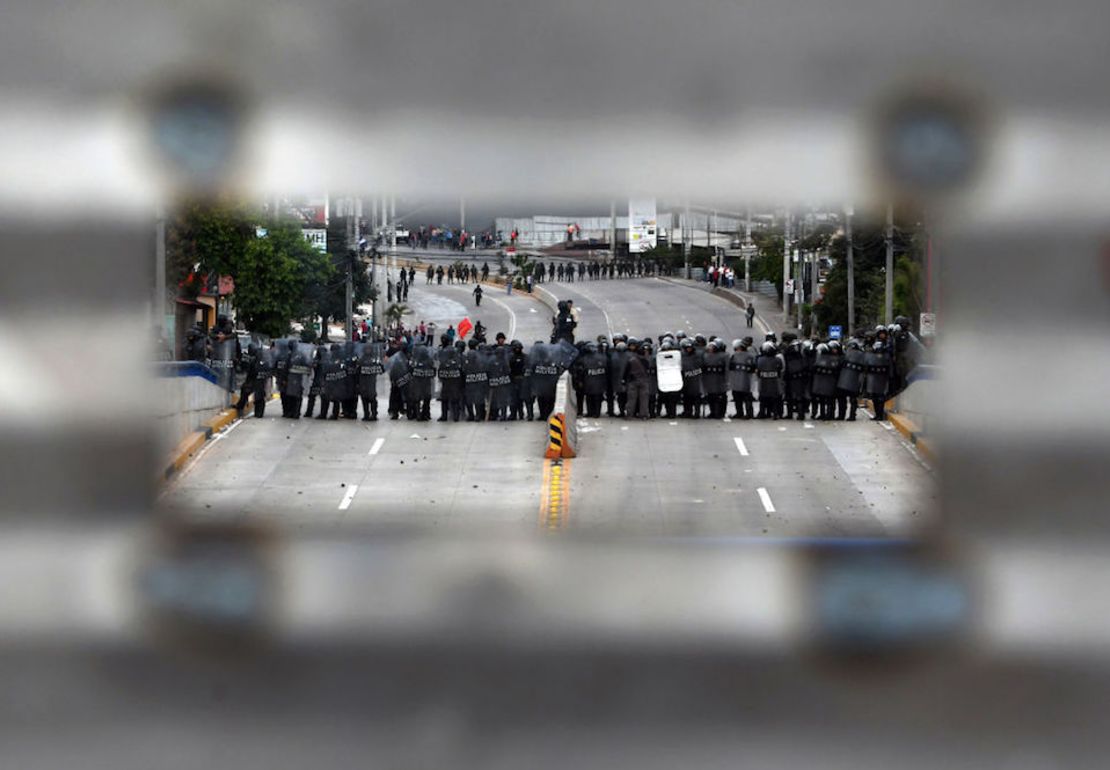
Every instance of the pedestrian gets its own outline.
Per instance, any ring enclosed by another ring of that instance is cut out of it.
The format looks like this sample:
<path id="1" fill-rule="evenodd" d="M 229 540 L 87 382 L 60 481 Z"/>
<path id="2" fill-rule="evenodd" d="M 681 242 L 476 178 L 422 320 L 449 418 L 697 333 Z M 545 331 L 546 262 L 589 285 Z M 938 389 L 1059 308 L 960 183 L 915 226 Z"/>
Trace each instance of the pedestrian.
<path id="1" fill-rule="evenodd" d="M 749 301 L 747 307 L 745 311 L 746 321 L 747 328 L 752 328 L 755 315 L 754 305 Z"/>
<path id="2" fill-rule="evenodd" d="M 472 293 L 475 298 L 475 302 L 476 306 L 480 307 L 483 291 L 481 285 L 476 285 Z"/>

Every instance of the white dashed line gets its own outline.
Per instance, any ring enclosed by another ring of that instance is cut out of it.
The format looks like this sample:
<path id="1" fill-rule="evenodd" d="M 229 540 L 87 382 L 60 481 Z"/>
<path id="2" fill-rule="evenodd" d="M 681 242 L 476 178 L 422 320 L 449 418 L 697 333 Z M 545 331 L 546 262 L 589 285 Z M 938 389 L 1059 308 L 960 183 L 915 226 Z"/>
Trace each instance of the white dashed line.
<path id="1" fill-rule="evenodd" d="M 358 489 L 358 485 L 350 485 L 347 489 L 346 493 L 343 499 L 340 503 L 338 507 L 339 510 L 346 510 L 349 508 Z"/>
<path id="2" fill-rule="evenodd" d="M 739 452 L 743 456 L 749 456 L 748 450 L 743 439 L 739 437 L 735 437 L 734 441 Z"/>
<path id="3" fill-rule="evenodd" d="M 761 487 L 756 490 L 760 498 L 766 512 L 771 513 L 775 513 L 775 508 L 766 489 Z"/>
<path id="4" fill-rule="evenodd" d="M 385 437 L 378 437 L 374 442 L 368 453 L 368 454 L 372 456 L 378 454 L 385 441 Z"/>
<path id="5" fill-rule="evenodd" d="M 807 429 L 813 429 L 814 425 L 813 424 L 809 422 L 805 422 L 804 424 L 804 428 Z"/>

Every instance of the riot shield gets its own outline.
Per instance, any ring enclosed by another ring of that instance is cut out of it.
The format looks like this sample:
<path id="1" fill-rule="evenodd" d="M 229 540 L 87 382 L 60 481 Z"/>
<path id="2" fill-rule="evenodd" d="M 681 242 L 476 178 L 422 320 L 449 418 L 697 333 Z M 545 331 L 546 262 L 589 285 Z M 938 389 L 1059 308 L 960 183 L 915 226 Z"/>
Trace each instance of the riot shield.
<path id="1" fill-rule="evenodd" d="M 659 351 L 656 357 L 656 366 L 658 390 L 664 393 L 681 392 L 683 384 L 681 356 L 678 350 Z"/>
<path id="2" fill-rule="evenodd" d="M 489 353 L 489 368 L 490 408 L 495 410 L 500 409 L 507 409 L 509 405 L 511 392 L 510 388 L 511 382 L 508 357 L 510 352 L 509 348 L 505 346 L 496 346 Z"/>
<path id="3" fill-rule="evenodd" d="M 396 352 L 388 361 L 386 365 L 392 387 L 403 389 L 407 388 L 411 385 L 413 378 L 411 366 L 406 355 L 402 352 Z"/>
<path id="4" fill-rule="evenodd" d="M 355 350 L 357 358 L 357 373 L 355 385 L 358 395 L 362 397 L 373 398 L 377 396 L 377 377 L 384 373 L 384 343 L 372 342 L 370 343 L 357 343 Z"/>
<path id="5" fill-rule="evenodd" d="M 609 387 L 612 392 L 618 394 L 626 392 L 626 387 L 624 381 L 624 376 L 628 360 L 630 353 L 626 350 L 613 350 L 609 355 Z"/>
<path id="6" fill-rule="evenodd" d="M 213 338 L 210 344 L 210 356 L 207 362 L 208 366 L 217 377 L 217 385 L 226 390 L 235 390 L 236 384 L 237 347 L 238 343 L 236 337 L 231 337 L 220 342 Z"/>
<path id="7" fill-rule="evenodd" d="M 324 374 L 327 366 L 331 359 L 330 348 L 326 345 L 315 345 L 314 365 L 313 368 L 312 385 L 308 394 L 311 396 L 319 396 L 324 394 L 325 386 L 325 379 Z"/>
<path id="8" fill-rule="evenodd" d="M 433 352 L 430 348 L 422 344 L 414 345 L 411 357 L 411 366 L 413 377 L 413 396 L 417 399 L 431 399 L 435 377 L 435 360 Z"/>
<path id="9" fill-rule="evenodd" d="M 438 366 L 438 375 L 440 384 L 439 391 L 439 399 L 449 401 L 458 399 L 462 397 L 462 354 L 452 346 L 437 350 L 436 355 Z"/>
<path id="10" fill-rule="evenodd" d="M 315 354 L 315 346 L 309 343 L 298 342 L 289 362 L 287 386 L 287 393 L 291 396 L 300 396 L 306 394 L 311 387 Z"/>

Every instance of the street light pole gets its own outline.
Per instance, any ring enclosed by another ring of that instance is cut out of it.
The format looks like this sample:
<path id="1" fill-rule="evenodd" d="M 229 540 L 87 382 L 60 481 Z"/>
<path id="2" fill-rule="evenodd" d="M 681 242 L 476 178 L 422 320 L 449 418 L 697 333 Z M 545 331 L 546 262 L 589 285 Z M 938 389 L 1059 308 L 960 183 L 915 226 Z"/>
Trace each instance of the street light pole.
<path id="1" fill-rule="evenodd" d="M 845 228 L 846 250 L 848 319 L 848 337 L 854 336 L 855 322 L 855 296 L 854 273 L 854 251 L 852 231 L 852 221 L 853 209 L 849 204 L 845 209 Z"/>
<path id="2" fill-rule="evenodd" d="M 683 220 L 683 234 L 684 278 L 689 279 L 690 275 L 689 254 L 689 239 L 692 238 L 692 233 L 689 232 L 690 226 L 690 211 L 689 202 L 687 201 L 685 207 L 685 212 Z"/>
<path id="3" fill-rule="evenodd" d="M 345 341 L 351 341 L 353 334 L 353 272 L 355 256 L 357 252 L 357 240 L 355 232 L 354 202 L 352 198 L 346 198 L 346 228 L 347 234 L 345 292 Z"/>
<path id="4" fill-rule="evenodd" d="M 166 317 L 166 216 L 164 204 L 158 203 L 156 213 L 156 242 L 155 265 L 155 282 L 153 300 L 153 310 L 154 322 L 161 336 L 166 336 L 171 346 L 171 356 L 174 352 L 172 348 L 176 347 L 176 341 L 172 339 L 165 333 Z M 160 354 L 164 351 L 156 351 Z"/>
<path id="5" fill-rule="evenodd" d="M 745 292 L 751 292 L 750 252 L 750 248 L 752 244 L 752 225 L 751 208 L 750 206 L 745 209 L 745 236 L 742 242 L 742 249 L 744 254 L 745 274 Z"/>
<path id="6" fill-rule="evenodd" d="M 790 322 L 792 293 L 788 290 L 791 273 L 791 213 L 789 209 L 785 211 L 783 245 L 783 281 L 782 300 L 784 325 Z"/>
<path id="7" fill-rule="evenodd" d="M 893 284 L 894 262 L 893 223 L 893 205 L 888 203 L 886 215 L 886 264 L 885 287 L 885 322 L 888 326 L 893 323 Z"/>

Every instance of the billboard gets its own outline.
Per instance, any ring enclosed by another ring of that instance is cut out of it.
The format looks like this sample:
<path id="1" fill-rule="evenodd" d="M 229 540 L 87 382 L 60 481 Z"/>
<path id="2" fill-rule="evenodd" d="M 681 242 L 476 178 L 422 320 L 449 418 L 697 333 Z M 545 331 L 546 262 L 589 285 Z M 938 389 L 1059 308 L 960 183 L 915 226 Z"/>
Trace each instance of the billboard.
<path id="1" fill-rule="evenodd" d="M 629 254 L 642 253 L 656 247 L 657 243 L 657 225 L 656 202 L 654 198 L 647 199 L 629 199 L 629 221 L 628 234 Z"/>

